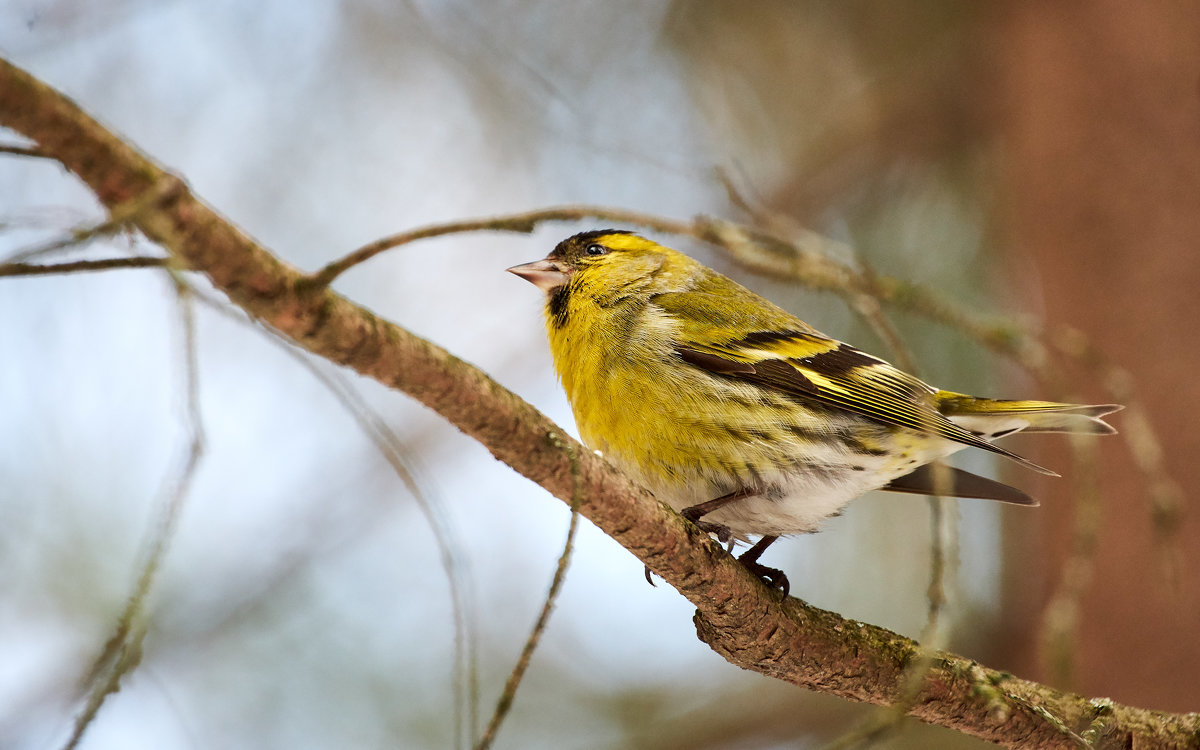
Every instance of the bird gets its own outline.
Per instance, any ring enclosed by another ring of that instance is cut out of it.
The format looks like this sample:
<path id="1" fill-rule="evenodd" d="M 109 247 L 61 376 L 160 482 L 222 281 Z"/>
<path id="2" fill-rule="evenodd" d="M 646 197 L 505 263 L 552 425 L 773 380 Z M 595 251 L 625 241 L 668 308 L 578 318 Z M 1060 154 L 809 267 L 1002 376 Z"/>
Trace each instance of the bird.
<path id="1" fill-rule="evenodd" d="M 554 367 L 567 396 L 582 441 L 697 526 L 726 544 L 751 544 L 737 559 L 769 586 L 789 594 L 787 574 L 758 562 L 763 552 L 781 536 L 812 533 L 854 499 L 872 490 L 995 500 L 1020 505 L 1038 504 L 1018 488 L 938 462 L 969 446 L 996 454 L 1042 474 L 1058 475 L 992 442 L 1017 432 L 1116 433 L 1102 418 L 1123 407 L 977 397 L 936 388 L 880 358 L 823 334 L 784 309 L 688 256 L 628 230 L 604 229 L 578 233 L 560 242 L 546 258 L 506 269 L 545 292 L 545 321 Z"/>

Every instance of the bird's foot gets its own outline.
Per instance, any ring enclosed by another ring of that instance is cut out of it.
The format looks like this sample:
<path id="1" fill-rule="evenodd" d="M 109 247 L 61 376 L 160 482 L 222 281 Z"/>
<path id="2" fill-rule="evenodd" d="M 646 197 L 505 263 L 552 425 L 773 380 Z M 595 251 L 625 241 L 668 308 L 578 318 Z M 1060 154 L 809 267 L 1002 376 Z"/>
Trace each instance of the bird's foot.
<path id="1" fill-rule="evenodd" d="M 732 537 L 732 531 L 727 525 L 702 520 L 701 517 L 707 511 L 701 510 L 701 506 L 692 506 L 681 511 L 681 515 L 700 529 L 705 532 L 715 535 L 720 542 L 725 544 L 731 541 Z"/>
<path id="2" fill-rule="evenodd" d="M 728 545 L 732 551 L 733 534 L 731 528 L 723 524 L 702 520 L 702 517 L 735 501 L 754 495 L 756 490 L 744 488 L 705 502 L 685 508 L 681 511 L 681 515 L 703 531 L 715 535 L 720 542 Z M 780 590 L 785 599 L 791 590 L 789 580 L 782 570 L 763 565 L 758 562 L 759 557 L 778 537 L 774 535 L 768 535 L 763 537 L 737 559 L 745 568 L 758 577 L 772 590 Z M 650 569 L 646 568 L 646 578 L 650 581 Z"/>
<path id="3" fill-rule="evenodd" d="M 782 570 L 763 565 L 754 560 L 747 560 L 743 557 L 738 559 L 745 568 L 758 577 L 772 590 L 778 589 L 785 600 L 788 596 L 790 591 L 790 583 L 786 575 Z"/>
<path id="4" fill-rule="evenodd" d="M 763 553 L 778 537 L 774 535 L 768 535 L 763 537 L 737 559 L 744 567 L 763 581 L 771 590 L 778 589 L 782 592 L 783 598 L 787 598 L 790 590 L 789 580 L 782 570 L 763 565 L 757 561 Z"/>

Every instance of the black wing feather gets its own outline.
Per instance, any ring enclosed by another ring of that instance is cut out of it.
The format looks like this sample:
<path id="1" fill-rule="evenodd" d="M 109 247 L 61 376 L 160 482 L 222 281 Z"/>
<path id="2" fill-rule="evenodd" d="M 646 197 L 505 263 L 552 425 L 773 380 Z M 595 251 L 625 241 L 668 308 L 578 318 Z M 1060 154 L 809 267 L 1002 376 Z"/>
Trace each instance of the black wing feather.
<path id="1" fill-rule="evenodd" d="M 990 499 L 1008 503 L 1031 506 L 1038 506 L 1038 502 L 1020 490 L 994 480 L 952 467 L 941 467 L 940 472 L 927 465 L 895 479 L 880 489 L 890 491 L 927 495 L 943 494 L 950 497 Z"/>

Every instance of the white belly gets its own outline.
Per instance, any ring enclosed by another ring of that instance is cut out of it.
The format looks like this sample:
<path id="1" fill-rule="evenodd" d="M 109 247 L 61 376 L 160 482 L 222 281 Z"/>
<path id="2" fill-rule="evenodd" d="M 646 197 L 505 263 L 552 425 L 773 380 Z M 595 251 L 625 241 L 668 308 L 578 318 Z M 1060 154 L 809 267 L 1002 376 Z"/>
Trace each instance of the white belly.
<path id="1" fill-rule="evenodd" d="M 945 440 L 907 452 L 900 448 L 896 455 L 872 456 L 846 452 L 831 444 L 823 456 L 808 456 L 819 460 L 788 469 L 761 474 L 755 484 L 760 490 L 755 494 L 732 501 L 727 505 L 704 516 L 704 520 L 727 526 L 736 538 L 744 540 L 749 536 L 776 536 L 816 532 L 824 520 L 839 513 L 849 502 L 924 464 L 955 452 L 965 446 Z M 680 511 L 745 487 L 745 483 L 733 481 L 728 477 L 712 475 L 696 478 L 686 486 L 656 486 L 645 477 L 639 477 L 634 467 L 623 467 L 663 501 Z"/>

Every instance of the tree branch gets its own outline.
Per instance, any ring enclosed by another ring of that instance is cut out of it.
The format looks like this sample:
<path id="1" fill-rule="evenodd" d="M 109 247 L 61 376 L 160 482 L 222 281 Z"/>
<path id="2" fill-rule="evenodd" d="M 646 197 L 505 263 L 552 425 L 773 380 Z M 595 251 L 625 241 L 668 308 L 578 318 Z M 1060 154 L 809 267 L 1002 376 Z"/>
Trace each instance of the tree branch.
<path id="1" fill-rule="evenodd" d="M 110 211 L 136 204 L 128 220 L 186 267 L 201 272 L 245 310 L 310 351 L 413 396 L 486 446 L 498 458 L 567 503 L 576 492 L 579 511 L 638 557 L 696 606 L 695 623 L 700 638 L 733 664 L 807 688 L 884 706 L 897 699 L 906 667 L 923 654 L 916 643 L 884 629 L 851 621 L 792 599 L 781 601 L 708 537 L 562 432 L 529 404 L 441 348 L 358 307 L 268 252 L 191 194 L 185 184 L 95 122 L 67 98 L 11 64 L 0 60 L 0 123 L 35 141 L 39 152 L 57 159 L 87 184 Z M 1195 745 L 1200 738 L 1200 716 L 1146 711 L 1073 695 L 987 669 L 952 653 L 931 654 L 933 666 L 909 713 L 927 722 L 948 727 L 1014 748 L 1072 748 L 1087 740 L 1095 747 Z M 569 453 L 578 455 L 574 470 Z"/>

